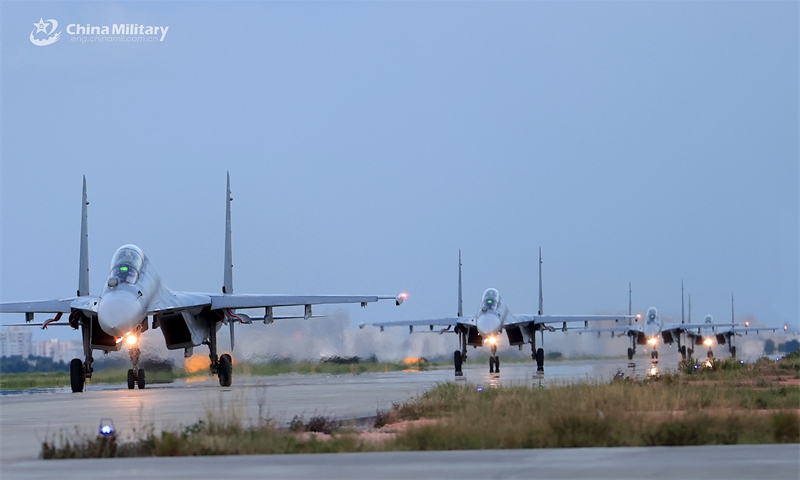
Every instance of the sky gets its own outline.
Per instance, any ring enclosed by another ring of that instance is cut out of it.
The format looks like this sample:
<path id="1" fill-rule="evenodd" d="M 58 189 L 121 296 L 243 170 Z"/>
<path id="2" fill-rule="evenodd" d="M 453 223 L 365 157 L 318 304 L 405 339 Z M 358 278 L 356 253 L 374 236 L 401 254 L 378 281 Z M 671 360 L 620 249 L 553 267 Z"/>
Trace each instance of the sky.
<path id="1" fill-rule="evenodd" d="M 77 288 L 81 178 L 88 180 L 91 293 L 100 294 L 115 249 L 130 242 L 142 248 L 170 289 L 217 293 L 222 285 L 225 176 L 230 171 L 232 185 L 234 288 L 237 293 L 341 294 L 410 294 L 406 304 L 319 308 L 351 323 L 445 317 L 456 314 L 458 251 L 463 252 L 464 312 L 477 311 L 483 290 L 497 287 L 512 313 L 536 312 L 538 248 L 543 252 L 545 314 L 627 313 L 630 281 L 635 312 L 655 305 L 667 320 L 681 321 L 681 280 L 691 297 L 693 321 L 711 313 L 718 322 L 731 318 L 731 293 L 735 294 L 736 318 L 798 329 L 799 317 L 798 2 L 74 2 L 4 2 L 2 6 L 2 159 L 0 163 L 0 302 L 73 296 Z M 113 41 L 77 31 L 75 26 L 127 24 L 167 27 L 166 34 Z M 33 45 L 49 33 L 36 32 L 39 20 L 57 20 L 61 38 L 48 46 Z M 50 329 L 34 333 L 34 339 L 78 339 L 77 332 Z M 3 315 L 2 324 L 21 321 L 22 315 Z"/>

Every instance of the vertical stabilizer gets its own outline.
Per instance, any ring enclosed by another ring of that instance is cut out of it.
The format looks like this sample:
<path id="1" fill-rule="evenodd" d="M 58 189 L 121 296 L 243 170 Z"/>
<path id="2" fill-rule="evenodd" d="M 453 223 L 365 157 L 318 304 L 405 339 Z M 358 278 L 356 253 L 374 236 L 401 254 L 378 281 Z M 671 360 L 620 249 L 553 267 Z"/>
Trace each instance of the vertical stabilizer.
<path id="1" fill-rule="evenodd" d="M 89 269 L 88 246 L 88 207 L 86 179 L 83 175 L 82 207 L 81 224 L 80 251 L 79 266 L 79 280 L 77 296 L 85 296 L 89 295 Z"/>
<path id="2" fill-rule="evenodd" d="M 224 260 L 224 281 L 222 291 L 225 294 L 233 294 L 232 275 L 232 270 L 233 266 L 232 262 L 231 219 L 231 202 L 232 200 L 230 186 L 230 175 L 228 171 L 227 178 L 226 203 L 225 243 Z"/>
<path id="3" fill-rule="evenodd" d="M 732 291 L 731 296 L 731 323 L 735 323 L 734 316 L 734 296 Z"/>
<path id="4" fill-rule="evenodd" d="M 688 297 L 688 322 L 691 323 L 691 294 L 689 294 Z"/>
<path id="5" fill-rule="evenodd" d="M 681 317 L 681 324 L 685 323 L 684 301 L 684 283 L 682 279 L 681 282 L 681 295 L 682 303 L 681 308 L 682 306 Z"/>
<path id="6" fill-rule="evenodd" d="M 543 301 L 542 278 L 542 258 L 541 247 L 539 247 L 539 295 L 538 312 L 539 316 L 543 314 Z"/>
<path id="7" fill-rule="evenodd" d="M 458 309 L 457 316 L 462 318 L 463 314 L 463 307 L 462 284 L 462 266 L 461 251 L 459 248 L 459 261 L 458 284 Z"/>
<path id="8" fill-rule="evenodd" d="M 633 316 L 632 315 L 632 286 L 630 280 L 629 282 L 629 304 L 628 313 L 629 317 Z M 633 324 L 632 323 L 631 317 L 628 320 L 629 325 Z"/>
<path id="9" fill-rule="evenodd" d="M 232 275 L 232 250 L 231 227 L 231 203 L 232 199 L 230 187 L 230 175 L 227 171 L 226 206 L 225 242 L 224 261 L 224 281 L 222 289 L 223 294 L 233 294 Z M 234 351 L 234 318 L 229 318 L 230 340 L 231 351 Z"/>

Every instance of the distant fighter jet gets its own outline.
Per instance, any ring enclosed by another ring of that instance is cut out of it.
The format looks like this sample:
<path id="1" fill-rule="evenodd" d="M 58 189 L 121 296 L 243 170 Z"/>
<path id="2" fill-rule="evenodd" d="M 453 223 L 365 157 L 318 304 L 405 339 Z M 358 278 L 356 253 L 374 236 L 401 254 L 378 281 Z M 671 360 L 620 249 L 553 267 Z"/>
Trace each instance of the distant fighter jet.
<path id="1" fill-rule="evenodd" d="M 501 334 L 504 330 L 510 345 L 522 347 L 525 343 L 531 343 L 532 357 L 537 363 L 537 371 L 544 372 L 544 352 L 542 348 L 536 348 L 535 332 L 540 332 L 543 338 L 544 330 L 555 331 L 549 324 L 562 324 L 562 330 L 566 331 L 568 322 L 582 322 L 586 325 L 589 321 L 630 319 L 625 315 L 543 315 L 542 280 L 542 261 L 540 248 L 539 253 L 539 314 L 512 314 L 507 308 L 496 289 L 490 288 L 484 292 L 479 310 L 471 317 L 463 317 L 462 298 L 461 252 L 459 251 L 458 311 L 456 317 L 434 319 L 371 323 L 370 325 L 380 327 L 382 332 L 385 327 L 408 326 L 411 333 L 415 326 L 428 326 L 432 332 L 435 326 L 446 326 L 440 333 L 451 331 L 459 335 L 460 349 L 454 352 L 455 376 L 462 376 L 462 364 L 467 358 L 467 346 L 479 347 L 488 344 L 491 349 L 489 364 L 489 373 L 499 373 L 499 359 L 496 353 Z"/>
<path id="2" fill-rule="evenodd" d="M 67 325 L 57 323 L 64 314 L 68 314 L 68 326 L 81 330 L 85 360 L 73 359 L 69 366 L 72 392 L 82 392 L 87 379 L 92 377 L 93 350 L 118 351 L 124 345 L 129 346 L 132 368 L 128 370 L 128 388 L 145 388 L 145 372 L 139 365 L 139 336 L 148 329 L 148 316 L 152 317 L 150 328 L 161 329 L 168 349 L 184 349 L 188 358 L 195 346 L 208 345 L 210 352 L 210 372 L 218 377 L 221 386 L 230 386 L 232 379 L 232 359 L 229 354 L 217 355 L 217 332 L 224 323 L 230 326 L 231 351 L 234 347 L 234 322 L 248 323 L 261 319 L 266 325 L 279 318 L 311 318 L 311 306 L 318 304 L 360 303 L 362 307 L 382 299 L 393 299 L 399 306 L 407 296 L 353 295 L 289 295 L 273 294 L 251 295 L 233 295 L 231 238 L 230 177 L 228 173 L 226 197 L 224 280 L 221 294 L 175 292 L 165 286 L 150 261 L 138 246 L 123 245 L 113 255 L 109 274 L 101 296 L 89 295 L 88 239 L 86 178 L 83 184 L 78 296 L 54 300 L 6 303 L 0 303 L 0 313 L 25 313 L 26 325 Z M 274 315 L 273 307 L 305 306 L 303 317 Z M 234 309 L 265 308 L 263 317 L 250 317 Z M 57 314 L 43 324 L 33 324 L 35 312 Z"/>
<path id="3" fill-rule="evenodd" d="M 631 346 L 627 351 L 628 360 L 632 360 L 635 353 L 637 345 L 649 345 L 651 349 L 651 359 L 658 360 L 657 346 L 660 338 L 663 343 L 670 345 L 677 342 L 679 352 L 684 359 L 693 355 L 695 345 L 705 345 L 708 349 L 708 358 L 713 357 L 712 345 L 715 339 L 719 345 L 728 345 L 731 356 L 736 357 L 736 348 L 733 342 L 735 336 L 752 331 L 757 333 L 761 331 L 777 331 L 781 329 L 773 327 L 749 327 L 749 323 L 742 327 L 733 321 L 733 294 L 731 303 L 732 311 L 731 323 L 719 324 L 714 324 L 711 315 L 706 316 L 703 323 L 691 323 L 691 296 L 689 300 L 689 315 L 688 322 L 684 322 L 683 281 L 682 283 L 682 311 L 680 324 L 664 324 L 655 307 L 649 308 L 643 325 L 637 325 L 576 329 L 579 333 L 592 332 L 609 332 L 613 335 L 618 332 L 629 336 L 631 340 Z M 682 342 L 682 337 L 686 337 L 686 341 Z M 640 316 L 636 315 L 637 322 Z M 788 330 L 784 325 L 783 330 Z"/>

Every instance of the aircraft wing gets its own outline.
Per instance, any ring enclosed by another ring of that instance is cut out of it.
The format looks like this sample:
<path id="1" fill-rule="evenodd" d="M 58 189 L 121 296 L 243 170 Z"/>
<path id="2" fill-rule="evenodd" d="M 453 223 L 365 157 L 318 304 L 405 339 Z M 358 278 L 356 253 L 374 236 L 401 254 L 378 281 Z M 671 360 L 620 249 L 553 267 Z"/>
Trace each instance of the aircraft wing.
<path id="1" fill-rule="evenodd" d="M 751 327 L 737 328 L 733 328 L 726 330 L 726 332 L 739 333 L 755 332 L 758 333 L 761 331 L 767 331 L 771 332 L 786 331 L 788 330 L 787 325 L 782 327 Z"/>
<path id="2" fill-rule="evenodd" d="M 738 324 L 734 323 L 677 323 L 670 325 L 665 325 L 663 330 L 690 330 L 694 328 L 706 328 L 729 327 L 734 327 Z"/>
<path id="3" fill-rule="evenodd" d="M 100 297 L 88 296 L 73 297 L 62 299 L 37 301 L 0 303 L 0 313 L 70 313 L 72 309 L 88 310 L 95 311 L 97 302 Z"/>
<path id="4" fill-rule="evenodd" d="M 362 326 L 369 325 L 383 328 L 384 327 L 395 327 L 406 326 L 410 327 L 419 326 L 453 326 L 457 324 L 475 325 L 475 319 L 472 317 L 463 317 L 449 317 L 436 319 L 420 320 L 395 321 L 389 322 L 379 322 L 360 325 Z"/>
<path id="5" fill-rule="evenodd" d="M 394 300 L 399 306 L 405 298 L 404 294 L 393 296 L 368 296 L 346 295 L 287 295 L 275 294 L 265 295 L 235 294 L 227 295 L 215 294 L 210 296 L 211 300 L 211 310 L 226 309 L 293 306 L 327 304 L 359 303 L 363 305 L 381 300 Z"/>
<path id="6" fill-rule="evenodd" d="M 625 333 L 632 332 L 643 332 L 643 325 L 627 325 L 625 326 L 603 327 L 582 328 L 580 327 L 573 327 L 568 329 L 569 331 L 573 331 L 581 333 L 592 332 L 598 333 L 607 332 L 621 332 Z"/>
<path id="7" fill-rule="evenodd" d="M 543 315 L 513 314 L 515 315 L 504 323 L 507 325 L 515 325 L 531 323 L 540 324 L 554 324 L 576 322 L 607 321 L 612 320 L 618 321 L 625 320 L 632 320 L 636 316 L 626 315 Z"/>

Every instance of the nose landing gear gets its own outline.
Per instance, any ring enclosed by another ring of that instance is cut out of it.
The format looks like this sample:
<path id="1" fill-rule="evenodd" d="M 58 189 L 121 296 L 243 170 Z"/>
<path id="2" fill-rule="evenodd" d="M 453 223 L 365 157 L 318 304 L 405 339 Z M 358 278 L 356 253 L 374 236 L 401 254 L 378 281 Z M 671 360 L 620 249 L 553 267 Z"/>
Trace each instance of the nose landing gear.
<path id="1" fill-rule="evenodd" d="M 499 358 L 496 354 L 497 350 L 497 345 L 491 345 L 491 355 L 489 359 L 489 373 L 499 373 Z"/>

